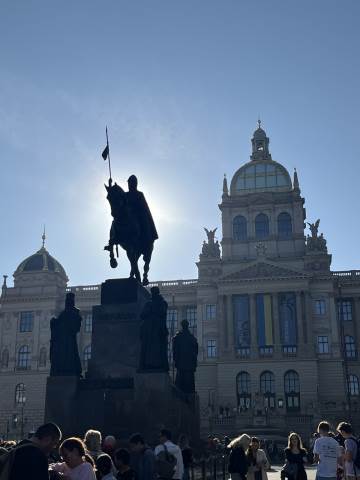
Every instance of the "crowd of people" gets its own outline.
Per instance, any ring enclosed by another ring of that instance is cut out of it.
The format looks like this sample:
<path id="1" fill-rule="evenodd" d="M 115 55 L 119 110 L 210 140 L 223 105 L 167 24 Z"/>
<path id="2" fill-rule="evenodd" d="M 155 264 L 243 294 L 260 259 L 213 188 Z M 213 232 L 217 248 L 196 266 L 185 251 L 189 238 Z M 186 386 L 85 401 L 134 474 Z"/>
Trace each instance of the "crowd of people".
<path id="1" fill-rule="evenodd" d="M 72 437 L 62 440 L 62 434 L 58 426 L 52 423 L 48 423 L 38 428 L 33 436 L 18 443 L 12 441 L 0 442 L 0 480 L 7 480 L 135 480 L 190 480 L 194 462 L 192 449 L 189 444 L 189 440 L 184 434 L 179 437 L 177 444 L 173 441 L 171 431 L 164 429 L 160 430 L 158 446 L 151 448 L 146 442 L 142 435 L 138 433 L 132 435 L 127 442 L 127 448 L 120 446 L 114 436 L 108 436 L 103 440 L 100 432 L 96 430 L 88 430 L 83 439 Z M 288 437 L 288 443 L 284 451 L 285 462 L 280 471 L 279 480 L 307 480 L 306 466 L 316 466 L 316 480 L 356 480 L 360 475 L 360 444 L 354 435 L 352 427 L 349 423 L 341 422 L 333 433 L 328 422 L 322 420 L 313 436 L 308 450 L 304 448 L 300 435 L 292 431 Z M 270 445 L 245 433 L 231 440 L 228 436 L 222 442 L 209 435 L 207 450 L 221 450 L 231 480 L 267 480 L 267 473 L 271 468 L 266 447 Z"/>
<path id="2" fill-rule="evenodd" d="M 192 463 L 192 453 L 187 436 L 181 435 L 179 439 L 180 446 L 172 442 L 172 434 L 168 429 L 162 429 L 159 433 L 159 443 L 154 449 L 149 447 L 141 434 L 133 434 L 128 441 L 128 448 L 117 448 L 117 440 L 112 436 L 107 436 L 103 442 L 101 432 L 94 430 L 88 430 L 83 439 L 72 437 L 62 440 L 62 433 L 59 427 L 52 423 L 47 423 L 38 428 L 33 436 L 18 443 L 11 441 L 0 442 L 0 480 L 140 480 L 157 480 L 162 479 L 189 480 L 190 476 L 189 470 Z"/>

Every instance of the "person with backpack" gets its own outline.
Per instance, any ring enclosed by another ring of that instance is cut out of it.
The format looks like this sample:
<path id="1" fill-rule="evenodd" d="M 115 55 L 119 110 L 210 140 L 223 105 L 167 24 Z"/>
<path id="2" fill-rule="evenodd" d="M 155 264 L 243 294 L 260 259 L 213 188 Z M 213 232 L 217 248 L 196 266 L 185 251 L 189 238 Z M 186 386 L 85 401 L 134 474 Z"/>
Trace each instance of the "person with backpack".
<path id="1" fill-rule="evenodd" d="M 166 429 L 162 429 L 159 436 L 160 444 L 155 449 L 155 453 L 157 466 L 157 470 L 159 478 L 165 479 L 182 480 L 184 473 L 184 467 L 182 453 L 180 447 L 171 441 L 172 436 L 170 431 Z"/>
<path id="2" fill-rule="evenodd" d="M 317 463 L 317 471 L 316 480 L 337 480 L 338 462 L 342 455 L 341 452 L 341 448 L 338 442 L 330 436 L 330 427 L 329 422 L 323 421 L 319 423 L 318 428 L 319 437 L 315 440 L 313 448 L 314 463 Z"/>
<path id="3" fill-rule="evenodd" d="M 344 471 L 346 480 L 350 480 L 356 477 L 360 476 L 360 448 L 359 443 L 353 434 L 353 430 L 351 424 L 346 422 L 342 422 L 338 425 L 337 430 L 341 435 L 344 439 L 344 446 L 345 450 L 344 459 Z"/>
<path id="4" fill-rule="evenodd" d="M 62 434 L 58 426 L 53 423 L 48 423 L 39 427 L 32 438 L 24 440 L 7 453 L 3 454 L 0 458 L 0 480 L 22 480 L 26 479 L 49 480 L 48 463 L 48 457 L 51 452 L 60 442 Z"/>
<path id="5" fill-rule="evenodd" d="M 131 453 L 131 466 L 135 471 L 137 480 L 156 480 L 157 478 L 155 457 L 154 453 L 150 447 L 146 445 L 144 438 L 138 433 L 131 435 L 129 441 L 129 445 Z"/>

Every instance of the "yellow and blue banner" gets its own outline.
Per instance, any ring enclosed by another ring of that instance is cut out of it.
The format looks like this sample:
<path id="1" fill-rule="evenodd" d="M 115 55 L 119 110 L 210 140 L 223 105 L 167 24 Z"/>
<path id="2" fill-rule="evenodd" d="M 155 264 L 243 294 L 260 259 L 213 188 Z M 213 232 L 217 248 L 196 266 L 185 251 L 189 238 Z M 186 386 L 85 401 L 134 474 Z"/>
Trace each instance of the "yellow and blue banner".
<path id="1" fill-rule="evenodd" d="M 256 309 L 257 327 L 258 345 L 261 347 L 267 346 L 271 346 L 274 344 L 273 333 L 272 299 L 270 294 L 256 294 Z"/>

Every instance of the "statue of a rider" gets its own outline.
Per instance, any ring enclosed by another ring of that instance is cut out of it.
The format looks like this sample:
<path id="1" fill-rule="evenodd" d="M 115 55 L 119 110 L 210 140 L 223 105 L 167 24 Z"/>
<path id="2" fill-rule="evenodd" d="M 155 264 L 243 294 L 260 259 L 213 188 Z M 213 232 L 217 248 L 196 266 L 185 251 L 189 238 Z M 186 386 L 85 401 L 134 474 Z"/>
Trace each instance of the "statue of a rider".
<path id="1" fill-rule="evenodd" d="M 110 252 L 110 264 L 112 268 L 117 268 L 117 263 L 113 251 L 114 245 L 118 255 L 117 246 L 119 245 L 125 250 L 129 259 L 131 266 L 130 277 L 135 277 L 138 281 L 142 281 L 138 267 L 138 259 L 142 254 L 144 261 L 143 285 L 148 285 L 148 274 L 153 248 L 154 242 L 158 237 L 155 225 L 149 208 L 143 193 L 137 190 L 138 181 L 135 175 L 131 175 L 128 180 L 128 193 L 115 183 L 114 186 L 110 177 L 109 182 L 109 186 L 105 185 L 107 192 L 107 198 L 110 204 L 113 220 L 110 232 L 109 244 L 104 248 Z"/>

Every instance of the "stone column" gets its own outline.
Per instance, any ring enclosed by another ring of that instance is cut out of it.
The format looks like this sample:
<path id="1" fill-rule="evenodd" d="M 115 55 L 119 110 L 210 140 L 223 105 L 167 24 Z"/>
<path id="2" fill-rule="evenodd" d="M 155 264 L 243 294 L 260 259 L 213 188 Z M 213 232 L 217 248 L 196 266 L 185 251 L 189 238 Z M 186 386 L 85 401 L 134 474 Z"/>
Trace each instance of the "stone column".
<path id="1" fill-rule="evenodd" d="M 219 351 L 223 354 L 227 347 L 228 338 L 227 337 L 227 327 L 226 304 L 226 295 L 218 295 L 217 314 L 217 323 L 219 335 Z"/>
<path id="2" fill-rule="evenodd" d="M 334 293 L 329 294 L 329 311 L 331 330 L 331 336 L 332 354 L 335 356 L 341 356 L 341 344 L 339 328 L 337 318 Z"/>
<path id="3" fill-rule="evenodd" d="M 281 354 L 281 344 L 280 323 L 279 309 L 278 300 L 278 294 L 276 293 L 272 295 L 273 317 L 273 324 L 274 346 L 274 353 L 276 356 Z"/>
<path id="4" fill-rule="evenodd" d="M 258 356 L 258 351 L 257 332 L 256 309 L 256 299 L 255 294 L 251 294 L 249 295 L 250 317 L 250 330 L 251 352 L 251 358 L 257 358 Z"/>
<path id="5" fill-rule="evenodd" d="M 314 344 L 312 332 L 312 301 L 309 290 L 304 292 L 305 312 L 304 321 L 305 325 L 304 328 L 306 328 L 308 339 L 312 342 L 311 346 L 308 342 L 307 351 L 308 353 L 312 355 L 314 354 Z"/>

